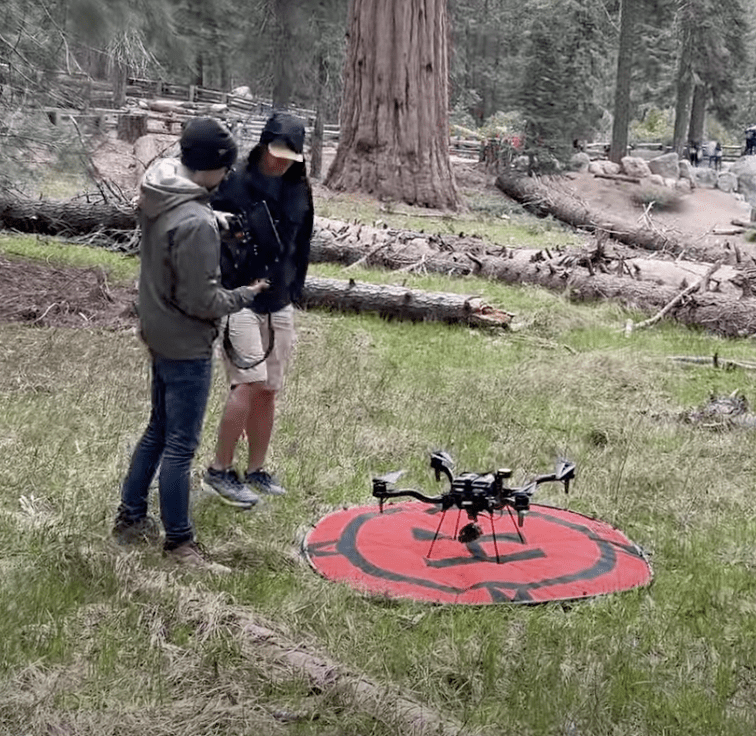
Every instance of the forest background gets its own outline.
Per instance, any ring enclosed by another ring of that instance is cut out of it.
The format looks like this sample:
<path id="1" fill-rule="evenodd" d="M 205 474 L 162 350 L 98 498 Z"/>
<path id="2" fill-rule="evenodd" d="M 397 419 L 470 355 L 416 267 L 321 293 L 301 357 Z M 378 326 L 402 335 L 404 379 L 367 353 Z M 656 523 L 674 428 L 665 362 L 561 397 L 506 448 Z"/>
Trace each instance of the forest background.
<path id="1" fill-rule="evenodd" d="M 502 136 L 528 136 L 558 153 L 568 151 L 574 139 L 613 142 L 612 157 L 616 161 L 629 141 L 657 142 L 680 149 L 689 140 L 719 139 L 725 145 L 741 144 L 744 128 L 756 121 L 756 53 L 753 0 L 538 0 L 449 0 L 449 118 L 454 130 Z M 116 104 L 131 76 L 230 90 L 243 86 L 256 96 L 268 98 L 277 109 L 295 105 L 318 111 L 326 122 L 338 123 L 348 26 L 348 0 L 210 0 L 134 0 L 50 0 L 9 0 L 0 23 L 0 105 L 4 111 L 0 132 L 5 157 L 12 159 L 2 176 L 6 184 L 17 178 L 16 153 L 50 132 L 14 124 L 13 113 L 30 105 L 65 106 L 55 72 L 79 73 L 112 81 Z M 398 29 L 372 28 L 376 38 Z M 422 12 L 422 2 L 408 0 L 414 11 Z"/>

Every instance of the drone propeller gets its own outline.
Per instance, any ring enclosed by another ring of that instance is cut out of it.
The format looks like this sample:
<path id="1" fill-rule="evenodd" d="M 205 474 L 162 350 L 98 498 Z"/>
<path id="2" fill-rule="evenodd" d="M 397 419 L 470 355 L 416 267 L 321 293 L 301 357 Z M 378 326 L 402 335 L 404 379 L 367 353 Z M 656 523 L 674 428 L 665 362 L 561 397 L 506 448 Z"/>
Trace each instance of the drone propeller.
<path id="1" fill-rule="evenodd" d="M 568 494 L 570 481 L 574 479 L 576 466 L 574 462 L 561 458 L 560 458 L 557 463 L 555 471 L 555 480 L 563 482 L 564 485 L 565 493 Z"/>
<path id="2" fill-rule="evenodd" d="M 436 481 L 440 481 L 442 471 L 446 476 L 451 484 L 453 481 L 453 477 L 452 470 L 455 464 L 451 456 L 448 452 L 441 450 L 432 452 L 430 460 L 431 469 L 434 470 Z"/>
<path id="3" fill-rule="evenodd" d="M 393 485 L 405 474 L 406 470 L 396 470 L 374 479 L 376 481 L 383 483 L 387 485 Z"/>

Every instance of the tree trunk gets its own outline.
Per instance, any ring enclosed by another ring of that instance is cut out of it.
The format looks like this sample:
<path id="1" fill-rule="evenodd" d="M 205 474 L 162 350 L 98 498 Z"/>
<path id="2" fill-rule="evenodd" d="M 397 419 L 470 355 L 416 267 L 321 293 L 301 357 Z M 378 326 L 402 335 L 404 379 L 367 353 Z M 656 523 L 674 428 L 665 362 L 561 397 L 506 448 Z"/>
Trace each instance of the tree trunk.
<path id="1" fill-rule="evenodd" d="M 193 83 L 196 86 L 203 86 L 204 82 L 204 57 L 202 51 L 197 51 L 195 58 L 195 65 Z"/>
<path id="2" fill-rule="evenodd" d="M 273 109 L 285 109 L 290 105 L 293 86 L 292 71 L 293 65 L 291 56 L 297 52 L 294 46 L 294 40 L 296 36 L 296 0 L 274 0 L 273 8 L 277 23 L 276 36 L 274 40 L 274 57 L 273 64 L 274 74 L 272 94 Z"/>
<path id="3" fill-rule="evenodd" d="M 638 0 L 622 0 L 621 9 L 619 46 L 614 105 L 614 114 L 612 136 L 609 157 L 612 162 L 620 163 L 627 151 L 630 116 L 630 100 L 633 54 L 633 46 L 635 34 L 636 6 Z"/>
<path id="4" fill-rule="evenodd" d="M 318 57 L 318 76 L 316 98 L 316 114 L 310 149 L 310 176 L 315 179 L 320 179 L 322 171 L 323 137 L 324 135 L 324 116 L 323 111 L 325 92 L 324 92 L 327 80 L 327 64 L 325 50 L 321 48 Z"/>
<path id="5" fill-rule="evenodd" d="M 132 144 L 141 137 L 147 134 L 147 126 L 148 116 L 143 113 L 138 114 L 123 114 L 118 116 L 117 123 L 117 138 Z"/>
<path id="6" fill-rule="evenodd" d="M 303 293 L 302 306 L 328 308 L 351 312 L 375 312 L 384 317 L 421 321 L 441 321 L 451 323 L 463 323 L 473 326 L 487 326 L 508 327 L 513 315 L 486 304 L 479 297 L 449 293 L 419 291 L 391 285 L 379 285 L 327 278 L 307 277 Z"/>
<path id="7" fill-rule="evenodd" d="M 325 184 L 335 190 L 364 191 L 379 198 L 441 209 L 458 209 L 460 201 L 449 159 L 447 27 L 446 0 L 351 0 L 349 20 L 349 38 L 341 113 L 339 146 Z"/>
<path id="8" fill-rule="evenodd" d="M 701 146 L 704 141 L 705 117 L 708 94 L 707 86 L 703 84 L 696 84 L 693 91 L 689 125 L 688 132 L 688 140 L 692 141 Z"/>
<path id="9" fill-rule="evenodd" d="M 692 92 L 693 94 L 692 48 L 693 44 L 691 26 L 692 20 L 688 17 L 689 13 L 686 3 L 681 10 L 682 37 L 680 57 L 678 66 L 677 77 L 676 101 L 673 137 L 673 145 L 678 157 L 682 157 L 686 142 L 685 136 L 689 126 L 689 120 Z"/>
<path id="10" fill-rule="evenodd" d="M 113 63 L 112 75 L 113 95 L 112 100 L 114 108 L 118 109 L 124 107 L 126 103 L 126 93 L 128 77 L 128 66 L 126 62 L 122 60 L 116 59 Z"/>

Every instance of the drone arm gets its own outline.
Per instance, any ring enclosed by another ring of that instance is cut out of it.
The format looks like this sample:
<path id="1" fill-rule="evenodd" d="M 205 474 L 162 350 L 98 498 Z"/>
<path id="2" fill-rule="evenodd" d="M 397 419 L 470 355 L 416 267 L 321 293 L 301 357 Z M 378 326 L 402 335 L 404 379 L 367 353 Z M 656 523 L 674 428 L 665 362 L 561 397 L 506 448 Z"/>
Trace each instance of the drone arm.
<path id="1" fill-rule="evenodd" d="M 426 503 L 433 504 L 443 504 L 443 496 L 429 496 L 419 491 L 411 489 L 389 489 L 373 487 L 373 496 L 382 501 L 387 499 L 411 497 Z"/>

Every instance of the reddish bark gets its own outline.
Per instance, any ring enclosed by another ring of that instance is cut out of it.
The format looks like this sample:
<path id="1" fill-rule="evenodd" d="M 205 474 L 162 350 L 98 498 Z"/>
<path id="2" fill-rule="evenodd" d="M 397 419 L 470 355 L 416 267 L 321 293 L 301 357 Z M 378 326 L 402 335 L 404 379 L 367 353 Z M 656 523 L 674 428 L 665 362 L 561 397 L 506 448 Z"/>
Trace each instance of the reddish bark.
<path id="1" fill-rule="evenodd" d="M 347 191 L 363 191 L 380 198 L 441 209 L 458 209 L 460 201 L 449 159 L 448 142 L 448 80 L 446 0 L 353 0 L 350 8 L 349 37 L 341 115 L 339 147 L 325 183 L 331 189 Z"/>

